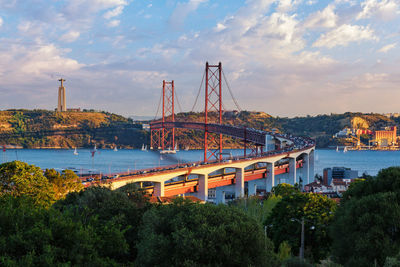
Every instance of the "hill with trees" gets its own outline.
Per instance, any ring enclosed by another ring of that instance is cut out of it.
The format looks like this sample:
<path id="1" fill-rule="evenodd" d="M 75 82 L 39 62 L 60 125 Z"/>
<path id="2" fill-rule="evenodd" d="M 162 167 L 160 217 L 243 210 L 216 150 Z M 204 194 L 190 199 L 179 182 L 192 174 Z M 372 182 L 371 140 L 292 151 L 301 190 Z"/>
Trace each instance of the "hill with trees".
<path id="1" fill-rule="evenodd" d="M 148 142 L 148 134 L 141 130 L 141 125 L 134 125 L 131 120 L 122 116 L 106 112 L 87 111 L 77 112 L 59 112 L 43 110 L 9 110 L 5 111 L 0 111 L 0 145 L 5 144 L 13 145 L 28 148 L 60 148 L 83 147 L 91 147 L 95 144 L 101 148 L 114 147 L 115 145 L 132 148 L 141 146 L 143 143 Z"/>
<path id="2" fill-rule="evenodd" d="M 85 111 L 79 112 L 60 112 L 41 110 L 9 110 L 0 112 L 0 145 L 9 144 L 29 148 L 58 148 L 91 147 L 95 144 L 101 148 L 111 148 L 115 146 L 126 148 L 137 148 L 150 143 L 150 132 L 142 130 L 141 124 L 150 122 L 144 121 L 134 123 L 131 119 L 118 115 L 106 112 Z M 223 123 L 239 126 L 244 126 L 262 130 L 284 132 L 299 136 L 307 136 L 317 140 L 317 147 L 321 148 L 340 145 L 333 135 L 344 128 L 351 128 L 377 130 L 383 127 L 396 125 L 400 124 L 400 118 L 389 118 L 380 114 L 351 113 L 323 115 L 288 118 L 274 117 L 263 112 L 238 111 L 228 111 L 223 113 Z M 202 149 L 204 134 L 200 131 L 176 129 L 176 140 L 179 146 L 194 149 Z M 204 122 L 204 113 L 192 112 L 176 114 L 175 119 L 179 121 Z M 240 141 L 224 136 L 224 148 L 241 148 Z M 209 121 L 217 123 L 218 113 L 209 113 Z"/>

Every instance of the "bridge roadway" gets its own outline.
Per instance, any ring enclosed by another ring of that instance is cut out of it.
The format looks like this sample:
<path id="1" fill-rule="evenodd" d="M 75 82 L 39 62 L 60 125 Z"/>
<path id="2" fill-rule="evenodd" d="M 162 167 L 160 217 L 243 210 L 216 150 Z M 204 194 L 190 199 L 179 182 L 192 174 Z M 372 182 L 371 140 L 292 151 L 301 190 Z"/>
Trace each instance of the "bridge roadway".
<path id="1" fill-rule="evenodd" d="M 251 142 L 257 145 L 265 146 L 266 135 L 270 134 L 274 134 L 263 131 L 251 128 L 234 126 L 232 125 L 218 124 L 209 124 L 193 122 L 169 122 L 155 121 L 150 123 L 151 129 L 174 128 L 178 128 L 198 130 L 204 131 L 206 130 L 209 132 L 226 135 Z"/>
<path id="2" fill-rule="evenodd" d="M 238 157 L 230 159 L 225 159 L 221 161 L 190 163 L 138 171 L 135 173 L 120 173 L 118 178 L 106 181 L 96 182 L 102 185 L 108 186 L 112 189 L 116 189 L 131 183 L 151 182 L 155 185 L 150 191 L 156 196 L 167 196 L 191 193 L 196 193 L 198 197 L 204 200 L 208 200 L 208 189 L 224 186 L 233 185 L 236 197 L 244 196 L 244 181 L 248 182 L 249 194 L 255 194 L 257 185 L 263 187 L 266 191 L 270 191 L 275 184 L 275 175 L 279 175 L 287 173 L 290 184 L 298 183 L 299 175 L 296 169 L 301 168 L 301 174 L 303 178 L 303 183 L 309 183 L 314 176 L 314 160 L 315 142 L 307 138 L 294 137 L 290 135 L 282 134 L 269 133 L 264 132 L 264 137 L 269 134 L 277 138 L 282 138 L 292 142 L 290 145 L 282 149 L 264 152 L 258 155 L 251 155 L 247 157 Z M 212 175 L 223 169 L 235 169 L 235 172 L 222 175 Z M 255 164 L 264 164 L 266 167 L 249 171 L 244 169 Z M 186 177 L 181 181 L 173 182 L 170 180 L 176 177 Z M 188 179 L 189 175 L 197 175 L 198 179 Z M 282 160 L 288 161 L 286 164 L 281 164 Z"/>

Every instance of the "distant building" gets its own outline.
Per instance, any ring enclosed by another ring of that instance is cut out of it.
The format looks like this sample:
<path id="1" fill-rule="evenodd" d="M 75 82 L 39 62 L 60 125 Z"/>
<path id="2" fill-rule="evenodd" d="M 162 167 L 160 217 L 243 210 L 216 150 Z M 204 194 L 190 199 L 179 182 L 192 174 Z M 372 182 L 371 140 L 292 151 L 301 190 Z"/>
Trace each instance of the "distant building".
<path id="1" fill-rule="evenodd" d="M 70 112 L 79 112 L 82 110 L 79 108 L 68 108 L 67 111 Z"/>
<path id="2" fill-rule="evenodd" d="M 65 80 L 61 78 L 61 79 L 58 80 L 61 82 L 61 86 L 59 87 L 58 94 L 58 104 L 57 111 L 59 112 L 63 112 L 67 111 L 66 105 L 66 101 L 65 86 L 64 88 L 63 83 Z"/>
<path id="3" fill-rule="evenodd" d="M 358 178 L 358 171 L 343 167 L 335 167 L 331 168 L 325 168 L 323 171 L 323 177 L 322 184 L 326 186 L 331 185 L 332 181 L 336 179 L 349 179 L 353 179 Z"/>
<path id="4" fill-rule="evenodd" d="M 374 142 L 380 147 L 385 147 L 393 145 L 396 143 L 397 143 L 397 128 L 398 127 L 394 126 L 387 129 L 378 131 L 375 131 L 374 138 Z"/>
<path id="5" fill-rule="evenodd" d="M 150 131 L 150 124 L 142 124 L 142 129 L 145 130 Z"/>
<path id="6" fill-rule="evenodd" d="M 334 137 L 344 137 L 349 135 L 353 133 L 352 132 L 349 128 L 345 128 L 334 135 L 336 136 Z"/>

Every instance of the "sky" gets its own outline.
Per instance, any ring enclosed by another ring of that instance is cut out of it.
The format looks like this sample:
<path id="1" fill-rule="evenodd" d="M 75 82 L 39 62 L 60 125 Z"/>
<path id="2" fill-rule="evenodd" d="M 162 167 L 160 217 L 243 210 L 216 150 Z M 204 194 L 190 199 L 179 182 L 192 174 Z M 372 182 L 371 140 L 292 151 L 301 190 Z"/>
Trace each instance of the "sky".
<path id="1" fill-rule="evenodd" d="M 183 0 L 179 1 L 165 0 L 0 0 L 0 109 L 24 108 L 29 109 L 53 109 L 57 106 L 58 80 L 62 76 L 66 81 L 67 107 L 103 110 L 127 116 L 155 116 L 163 82 L 173 80 L 180 105 L 175 111 L 191 111 L 201 84 L 205 63 L 216 64 L 220 61 L 232 92 L 242 110 L 262 111 L 275 116 L 286 117 L 335 113 L 351 111 L 384 113 L 389 112 L 400 112 L 400 0 L 334 0 L 328 1 L 306 0 Z M 236 109 L 225 83 L 223 101 L 226 109 Z M 204 101 L 204 84 L 195 111 L 199 111 Z"/>

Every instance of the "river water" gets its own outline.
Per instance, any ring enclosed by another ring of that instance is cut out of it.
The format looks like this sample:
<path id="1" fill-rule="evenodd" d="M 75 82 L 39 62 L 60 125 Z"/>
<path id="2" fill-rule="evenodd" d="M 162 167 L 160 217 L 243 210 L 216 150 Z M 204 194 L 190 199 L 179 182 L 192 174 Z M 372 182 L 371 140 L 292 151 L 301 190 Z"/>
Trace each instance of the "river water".
<path id="1" fill-rule="evenodd" d="M 78 155 L 74 155 L 73 150 L 57 149 L 11 149 L 1 153 L 1 163 L 8 161 L 18 160 L 33 164 L 42 168 L 54 168 L 58 170 L 67 169 L 73 169 L 80 173 L 96 172 L 100 172 L 104 174 L 137 170 L 194 161 L 200 161 L 203 157 L 203 150 L 198 150 L 180 151 L 174 154 L 160 156 L 158 152 L 151 151 L 129 150 L 124 149 L 116 151 L 99 149 L 92 158 L 91 149 L 78 149 Z M 322 175 L 323 168 L 336 166 L 341 167 L 348 167 L 354 170 L 358 170 L 360 175 L 365 172 L 371 175 L 376 175 L 380 169 L 392 166 L 400 166 L 400 151 L 359 151 L 337 152 L 334 150 L 321 150 L 316 150 L 315 163 L 315 173 Z M 226 154 L 239 155 L 243 154 L 243 150 L 226 150 Z"/>

